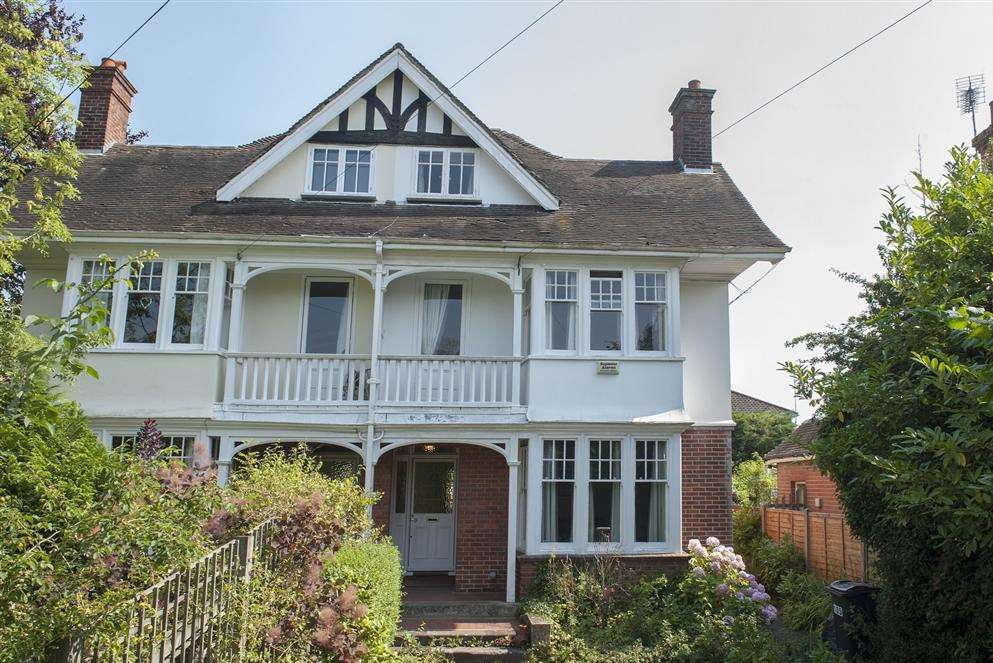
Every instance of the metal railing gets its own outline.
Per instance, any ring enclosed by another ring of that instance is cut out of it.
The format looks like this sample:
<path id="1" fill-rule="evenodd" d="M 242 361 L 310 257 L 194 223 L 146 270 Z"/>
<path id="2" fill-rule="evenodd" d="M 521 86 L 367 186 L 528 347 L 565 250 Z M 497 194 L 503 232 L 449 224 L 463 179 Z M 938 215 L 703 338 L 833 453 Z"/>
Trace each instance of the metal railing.
<path id="1" fill-rule="evenodd" d="M 238 405 L 305 406 L 366 404 L 370 397 L 370 358 L 365 355 L 324 355 L 245 353 L 232 353 L 227 356 L 224 402 Z M 378 402 L 385 405 L 511 406 L 520 404 L 520 360 L 512 357 L 384 356 L 379 359 L 378 372 L 381 385 L 378 394 Z"/>
<path id="2" fill-rule="evenodd" d="M 48 663 L 191 663 L 218 658 L 218 649 L 223 643 L 230 645 L 239 634 L 241 604 L 239 598 L 245 596 L 238 590 L 248 585 L 254 565 L 269 562 L 274 522 L 269 520 L 253 528 L 247 535 L 234 538 L 182 570 L 176 571 L 137 594 L 132 603 L 122 608 L 127 611 L 126 621 L 111 635 L 83 634 L 62 646 L 48 657 Z"/>

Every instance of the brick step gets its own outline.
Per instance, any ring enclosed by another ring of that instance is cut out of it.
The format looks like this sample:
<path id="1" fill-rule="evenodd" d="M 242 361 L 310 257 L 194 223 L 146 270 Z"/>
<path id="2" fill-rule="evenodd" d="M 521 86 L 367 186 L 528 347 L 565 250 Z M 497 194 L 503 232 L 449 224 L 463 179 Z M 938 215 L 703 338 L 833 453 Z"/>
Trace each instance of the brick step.
<path id="1" fill-rule="evenodd" d="M 413 639 L 421 644 L 457 647 L 462 646 L 474 646 L 493 645 L 508 646 L 525 644 L 528 639 L 528 628 L 516 619 L 468 617 L 463 616 L 451 618 L 404 618 L 401 622 L 396 644 L 401 645 L 407 637 Z"/>
<path id="2" fill-rule="evenodd" d="M 498 601 L 418 601 L 410 602 L 404 601 L 402 608 L 402 617 L 427 619 L 432 618 L 496 618 L 509 619 L 517 616 L 517 604 Z"/>

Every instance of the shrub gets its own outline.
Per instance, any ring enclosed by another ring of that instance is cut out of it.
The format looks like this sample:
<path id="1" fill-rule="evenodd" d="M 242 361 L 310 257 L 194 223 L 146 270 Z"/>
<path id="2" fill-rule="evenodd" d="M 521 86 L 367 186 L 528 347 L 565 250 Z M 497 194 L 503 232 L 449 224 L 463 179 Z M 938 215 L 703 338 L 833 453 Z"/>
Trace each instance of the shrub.
<path id="1" fill-rule="evenodd" d="M 782 540 L 778 543 L 767 537 L 761 537 L 749 551 L 749 566 L 766 586 L 774 589 L 778 588 L 786 576 L 791 572 L 804 573 L 806 568 L 803 555 L 793 544 L 791 537 L 787 534 L 783 536 Z"/>
<path id="2" fill-rule="evenodd" d="M 747 566 L 752 567 L 751 558 L 751 552 L 759 543 L 766 536 L 762 530 L 762 521 L 761 510 L 757 508 L 742 508 L 734 511 L 732 515 L 733 537 L 735 548 L 744 558 Z"/>
<path id="3" fill-rule="evenodd" d="M 776 488 L 776 479 L 769 471 L 760 457 L 756 453 L 752 458 L 739 463 L 734 469 L 732 476 L 732 488 L 735 502 L 746 508 L 756 508 L 771 501 Z"/>
<path id="4" fill-rule="evenodd" d="M 791 571 L 786 573 L 776 588 L 778 596 L 781 597 L 782 611 L 782 621 L 790 628 L 819 634 L 823 629 L 830 615 L 832 602 L 826 591 L 824 582 L 809 573 Z"/>

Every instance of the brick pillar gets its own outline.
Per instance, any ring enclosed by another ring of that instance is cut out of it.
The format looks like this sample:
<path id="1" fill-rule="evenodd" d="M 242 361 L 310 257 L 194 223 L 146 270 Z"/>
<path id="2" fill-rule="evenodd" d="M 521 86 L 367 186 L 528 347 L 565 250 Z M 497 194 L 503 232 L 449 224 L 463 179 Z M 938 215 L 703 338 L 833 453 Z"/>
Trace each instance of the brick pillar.
<path id="1" fill-rule="evenodd" d="M 508 466 L 504 457 L 494 451 L 473 445 L 459 445 L 458 450 L 455 587 L 457 591 L 504 591 L 506 587 L 507 543 Z M 489 578 L 492 571 L 496 577 Z"/>
<path id="2" fill-rule="evenodd" d="M 76 129 L 75 142 L 79 148 L 104 151 L 113 145 L 125 141 L 132 99 L 137 90 L 125 76 L 126 62 L 109 59 L 104 59 L 100 66 L 91 70 L 88 81 L 88 86 L 82 90 L 78 115 L 80 126 Z"/>
<path id="3" fill-rule="evenodd" d="M 682 523 L 683 547 L 691 537 L 702 540 L 714 535 L 724 543 L 732 543 L 731 432 L 729 428 L 702 428 L 692 427 L 682 433 Z"/>
<path id="4" fill-rule="evenodd" d="M 394 451 L 390 451 L 381 457 L 375 467 L 374 478 L 374 490 L 382 495 L 379 500 L 373 507 L 373 521 L 375 526 L 379 527 L 387 534 L 389 533 L 393 487 Z"/>

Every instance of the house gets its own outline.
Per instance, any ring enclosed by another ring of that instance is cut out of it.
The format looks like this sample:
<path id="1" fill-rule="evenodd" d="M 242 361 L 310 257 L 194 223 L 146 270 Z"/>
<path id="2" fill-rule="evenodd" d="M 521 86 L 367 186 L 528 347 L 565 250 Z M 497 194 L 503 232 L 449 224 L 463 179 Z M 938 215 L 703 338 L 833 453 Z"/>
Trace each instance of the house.
<path id="1" fill-rule="evenodd" d="M 987 127 L 974 137 L 972 141 L 972 146 L 980 155 L 983 159 L 983 162 L 988 165 L 993 165 L 993 120 L 991 120 L 991 125 Z M 991 117 L 993 117 L 993 102 L 990 102 Z"/>
<path id="2" fill-rule="evenodd" d="M 692 80 L 670 104 L 674 160 L 635 161 L 563 158 L 485 124 L 399 43 L 384 53 L 282 133 L 235 147 L 126 145 L 123 141 L 135 90 L 123 62 L 104 60 L 81 99 L 78 145 L 86 154 L 77 182 L 82 197 L 64 208 L 75 242 L 47 256 L 24 256 L 29 284 L 45 276 L 90 283 L 107 269 L 101 254 L 119 261 L 145 248 L 159 255 L 103 294 L 116 342 L 89 355 L 101 379 L 81 378 L 71 390 L 109 446 L 124 445 L 144 418 L 153 417 L 175 446 L 188 450 L 197 439 L 209 441 L 223 482 L 241 454 L 274 445 L 306 442 L 331 471 L 357 472 L 368 489 L 382 492 L 373 519 L 395 538 L 408 572 L 443 574 L 462 592 L 497 592 L 509 602 L 529 585 L 539 563 L 551 555 L 612 554 L 638 569 L 667 569 L 684 563 L 687 539 L 731 535 L 728 282 L 757 261 L 779 261 L 789 250 L 763 223 L 711 152 L 712 91 Z M 28 288 L 23 301 L 24 314 L 68 312 L 75 302 L 41 288 Z"/>
<path id="3" fill-rule="evenodd" d="M 733 413 L 751 413 L 768 412 L 786 415 L 793 419 L 797 416 L 796 412 L 787 408 L 772 403 L 737 391 L 732 390 L 730 394 L 731 402 L 731 409 Z"/>
<path id="4" fill-rule="evenodd" d="M 815 439 L 818 433 L 818 423 L 813 418 L 803 422 L 789 437 L 763 456 L 767 466 L 774 469 L 777 477 L 777 501 L 783 504 L 805 507 L 815 513 L 843 515 L 835 483 L 814 466 L 814 457 L 808 449 L 809 443 Z"/>

